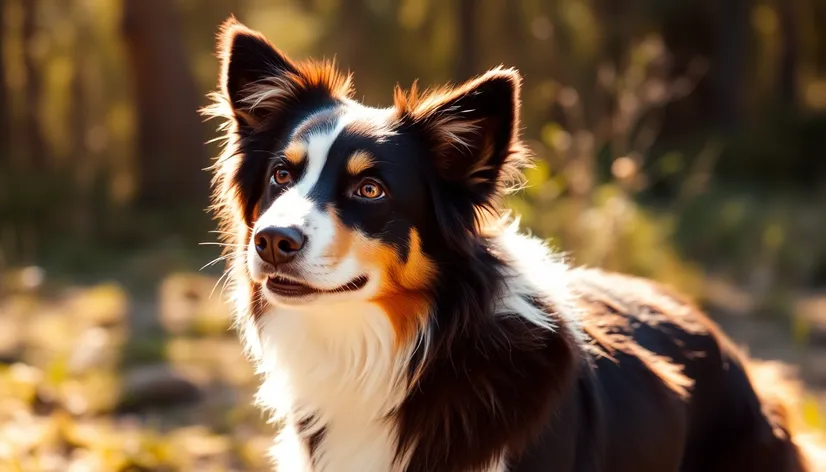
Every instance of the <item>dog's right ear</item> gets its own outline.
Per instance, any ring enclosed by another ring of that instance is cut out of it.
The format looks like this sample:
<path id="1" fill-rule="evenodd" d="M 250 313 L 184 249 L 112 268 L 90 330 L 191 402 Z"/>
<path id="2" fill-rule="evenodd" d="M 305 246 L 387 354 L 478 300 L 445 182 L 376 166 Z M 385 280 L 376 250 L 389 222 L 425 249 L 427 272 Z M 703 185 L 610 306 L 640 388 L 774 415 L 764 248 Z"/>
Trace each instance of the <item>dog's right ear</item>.
<path id="1" fill-rule="evenodd" d="M 231 106 L 233 114 L 240 128 L 249 127 L 253 128 L 275 111 L 288 113 L 290 108 L 300 104 L 310 107 L 347 98 L 352 94 L 352 84 L 350 76 L 339 71 L 333 62 L 324 61 L 320 62 L 310 61 L 294 62 L 276 48 L 261 34 L 248 28 L 237 21 L 234 17 L 230 17 L 221 27 L 219 34 L 219 53 L 221 60 L 220 90 Z"/>
<path id="2" fill-rule="evenodd" d="M 299 74 L 297 67 L 292 61 L 279 51 L 261 34 L 248 28 L 233 17 L 229 17 L 222 25 L 219 32 L 218 45 L 221 62 L 220 83 L 221 90 L 231 105 L 240 125 L 254 126 L 263 118 L 263 114 L 268 112 L 265 108 L 259 108 L 253 99 L 256 91 L 260 93 L 263 87 L 273 87 Z"/>
<path id="3" fill-rule="evenodd" d="M 288 73 L 297 73 L 297 68 L 286 56 L 275 48 L 261 33 L 254 31 L 237 21 L 233 16 L 221 25 L 219 36 L 219 53 L 222 61 L 221 74 L 221 88 L 232 101 L 233 106 L 241 107 L 243 103 L 243 91 L 245 87 L 263 80 L 282 76 Z"/>

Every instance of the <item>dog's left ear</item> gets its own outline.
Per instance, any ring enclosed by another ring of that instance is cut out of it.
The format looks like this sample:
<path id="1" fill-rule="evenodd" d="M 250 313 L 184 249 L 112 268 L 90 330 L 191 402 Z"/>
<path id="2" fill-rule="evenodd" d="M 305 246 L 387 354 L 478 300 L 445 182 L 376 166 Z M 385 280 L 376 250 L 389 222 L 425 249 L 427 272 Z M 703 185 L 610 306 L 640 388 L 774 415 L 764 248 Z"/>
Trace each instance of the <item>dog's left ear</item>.
<path id="1" fill-rule="evenodd" d="M 521 77 L 515 69 L 496 68 L 454 89 L 433 91 L 418 98 L 415 87 L 408 93 L 396 90 L 395 103 L 404 121 L 419 129 L 430 145 L 434 167 L 444 181 L 465 187 L 477 204 L 486 204 L 511 178 L 518 178 L 520 165 L 525 157 L 525 151 L 519 139 L 519 116 Z"/>

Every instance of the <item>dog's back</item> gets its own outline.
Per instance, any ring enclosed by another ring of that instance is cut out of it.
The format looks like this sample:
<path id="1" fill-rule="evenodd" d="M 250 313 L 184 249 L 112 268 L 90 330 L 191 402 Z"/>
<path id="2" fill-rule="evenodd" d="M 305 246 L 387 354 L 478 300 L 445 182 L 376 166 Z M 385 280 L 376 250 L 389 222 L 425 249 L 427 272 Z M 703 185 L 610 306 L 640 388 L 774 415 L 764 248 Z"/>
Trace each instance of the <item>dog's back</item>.
<path id="1" fill-rule="evenodd" d="M 796 445 L 802 438 L 791 426 L 788 405 L 773 387 L 785 384 L 762 380 L 772 369 L 748 362 L 698 309 L 650 281 L 591 270 L 572 270 L 539 240 L 519 233 L 517 223 L 504 220 L 500 201 L 531 157 L 519 135 L 521 77 L 515 69 L 496 68 L 459 86 L 423 92 L 395 90 L 392 108 L 376 109 L 356 102 L 350 78 L 328 62 L 294 62 L 257 33 L 230 19 L 222 26 L 220 88 L 206 114 L 224 119 L 227 147 L 215 164 L 214 205 L 228 253 L 236 316 L 249 351 L 265 379 L 257 399 L 284 421 L 272 454 L 280 470 L 308 472 L 630 472 L 806 472 Z M 481 214 L 495 217 L 490 229 Z"/>
<path id="2" fill-rule="evenodd" d="M 778 364 L 757 363 L 746 358 L 722 332 L 704 314 L 678 295 L 648 280 L 593 270 L 571 271 L 571 286 L 581 302 L 585 329 L 602 351 L 580 380 L 575 402 L 581 437 L 588 436 L 590 443 L 572 462 L 571 470 L 601 470 L 621 472 L 652 470 L 691 472 L 793 472 L 825 470 L 826 464 L 813 457 L 804 458 L 805 448 L 797 442 L 809 441 L 792 425 L 794 385 Z M 546 455 L 565 431 L 557 431 L 525 457 L 548 457 L 561 457 L 558 450 Z M 545 470 L 529 459 L 513 470 L 520 472 Z M 557 417 L 549 430 L 565 428 L 565 421 Z"/>

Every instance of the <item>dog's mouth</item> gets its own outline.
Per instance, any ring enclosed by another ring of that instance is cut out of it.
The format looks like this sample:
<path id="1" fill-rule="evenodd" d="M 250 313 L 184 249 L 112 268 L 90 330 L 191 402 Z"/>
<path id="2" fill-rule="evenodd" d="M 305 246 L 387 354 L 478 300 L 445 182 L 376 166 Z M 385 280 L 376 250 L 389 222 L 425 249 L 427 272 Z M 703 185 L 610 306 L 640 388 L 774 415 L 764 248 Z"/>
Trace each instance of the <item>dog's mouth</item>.
<path id="1" fill-rule="evenodd" d="M 279 275 L 275 275 L 268 278 L 266 282 L 266 286 L 270 291 L 278 296 L 296 298 L 319 294 L 330 294 L 350 292 L 359 290 L 367 284 L 368 280 L 367 276 L 360 276 L 341 286 L 331 290 L 325 289 L 320 289 L 294 279 L 284 277 Z"/>

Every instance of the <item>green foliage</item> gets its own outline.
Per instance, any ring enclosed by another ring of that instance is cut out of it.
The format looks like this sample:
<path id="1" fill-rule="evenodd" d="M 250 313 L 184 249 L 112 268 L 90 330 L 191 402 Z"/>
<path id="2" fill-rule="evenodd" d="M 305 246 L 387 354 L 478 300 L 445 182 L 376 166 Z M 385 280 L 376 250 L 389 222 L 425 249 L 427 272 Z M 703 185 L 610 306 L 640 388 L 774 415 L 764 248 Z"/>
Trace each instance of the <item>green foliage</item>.
<path id="1" fill-rule="evenodd" d="M 557 195 L 564 184 L 553 178 L 547 178 L 542 184 L 532 187 L 524 199 L 512 201 L 512 205 L 522 216 L 523 223 L 534 230 L 537 235 L 550 239 L 556 247 L 564 249 L 573 264 L 597 267 L 653 278 L 672 285 L 686 293 L 697 296 L 702 293 L 701 277 L 699 269 L 683 258 L 672 243 L 673 231 L 673 217 L 656 215 L 638 206 L 617 186 L 609 184 L 598 187 L 591 198 L 583 202 L 571 198 Z M 543 171 L 535 171 L 533 175 L 539 174 Z"/>
<path id="2" fill-rule="evenodd" d="M 821 203 L 802 195 L 774 192 L 759 192 L 756 187 L 750 192 L 741 192 L 715 187 L 688 204 L 681 214 L 675 234 L 677 243 L 686 255 L 745 284 L 754 283 L 788 289 L 813 285 L 822 278 L 826 264 L 826 244 L 821 236 L 825 230 Z M 717 254 L 725 254 L 726 258 L 720 259 Z"/>
<path id="3" fill-rule="evenodd" d="M 799 294 L 818 290 L 826 281 L 825 175 L 826 77 L 823 73 L 826 11 L 813 0 L 753 3 L 737 17 L 697 1 L 480 0 L 469 17 L 460 17 L 456 0 L 179 0 L 167 3 L 145 0 L 70 0 L 59 2 L 0 1 L 0 129 L 0 219 L 0 358 L 11 361 L 0 368 L 0 461 L 8 458 L 13 471 L 69 470 L 69 462 L 103 470 L 260 470 L 269 432 L 249 403 L 253 376 L 228 329 L 230 321 L 212 275 L 221 269 L 190 275 L 220 251 L 197 243 L 217 239 L 204 208 L 207 195 L 180 195 L 205 203 L 177 205 L 177 197 L 154 206 L 139 205 L 143 164 L 164 153 L 141 153 L 142 107 L 153 98 L 139 94 L 143 58 L 175 44 L 163 41 L 136 48 L 127 45 L 122 15 L 127 2 L 165 6 L 175 19 L 149 27 L 179 29 L 193 82 L 179 93 L 203 97 L 216 86 L 215 31 L 231 12 L 293 57 L 336 57 L 342 68 L 353 71 L 359 98 L 372 105 L 390 105 L 394 84 L 427 86 L 462 81 L 498 63 L 517 67 L 524 75 L 522 127 L 538 164 L 527 172 L 528 188 L 508 200 L 524 227 L 549 240 L 575 263 L 657 278 L 713 306 L 722 301 L 743 307 L 744 314 L 768 314 L 791 328 L 772 342 L 781 345 L 790 337 L 805 352 L 815 351 L 820 309 L 800 309 Z M 124 376 L 147 365 L 174 365 L 174 372 L 207 392 L 207 402 L 155 415 L 142 411 L 135 421 L 114 412 L 136 398 Z M 210 164 L 170 153 L 167 170 L 194 176 Z M 105 279 L 119 282 L 70 293 L 64 287 Z M 822 415 L 808 400 L 804 407 L 808 424 L 823 425 Z M 46 283 L 35 266 L 19 272 L 7 268 L 35 264 L 46 268 Z M 193 123 L 170 123 L 166 128 L 178 131 Z M 220 152 L 216 144 L 207 144 L 211 156 Z M 201 129 L 212 138 L 214 122 Z M 229 391 L 232 402 L 216 400 Z"/>

